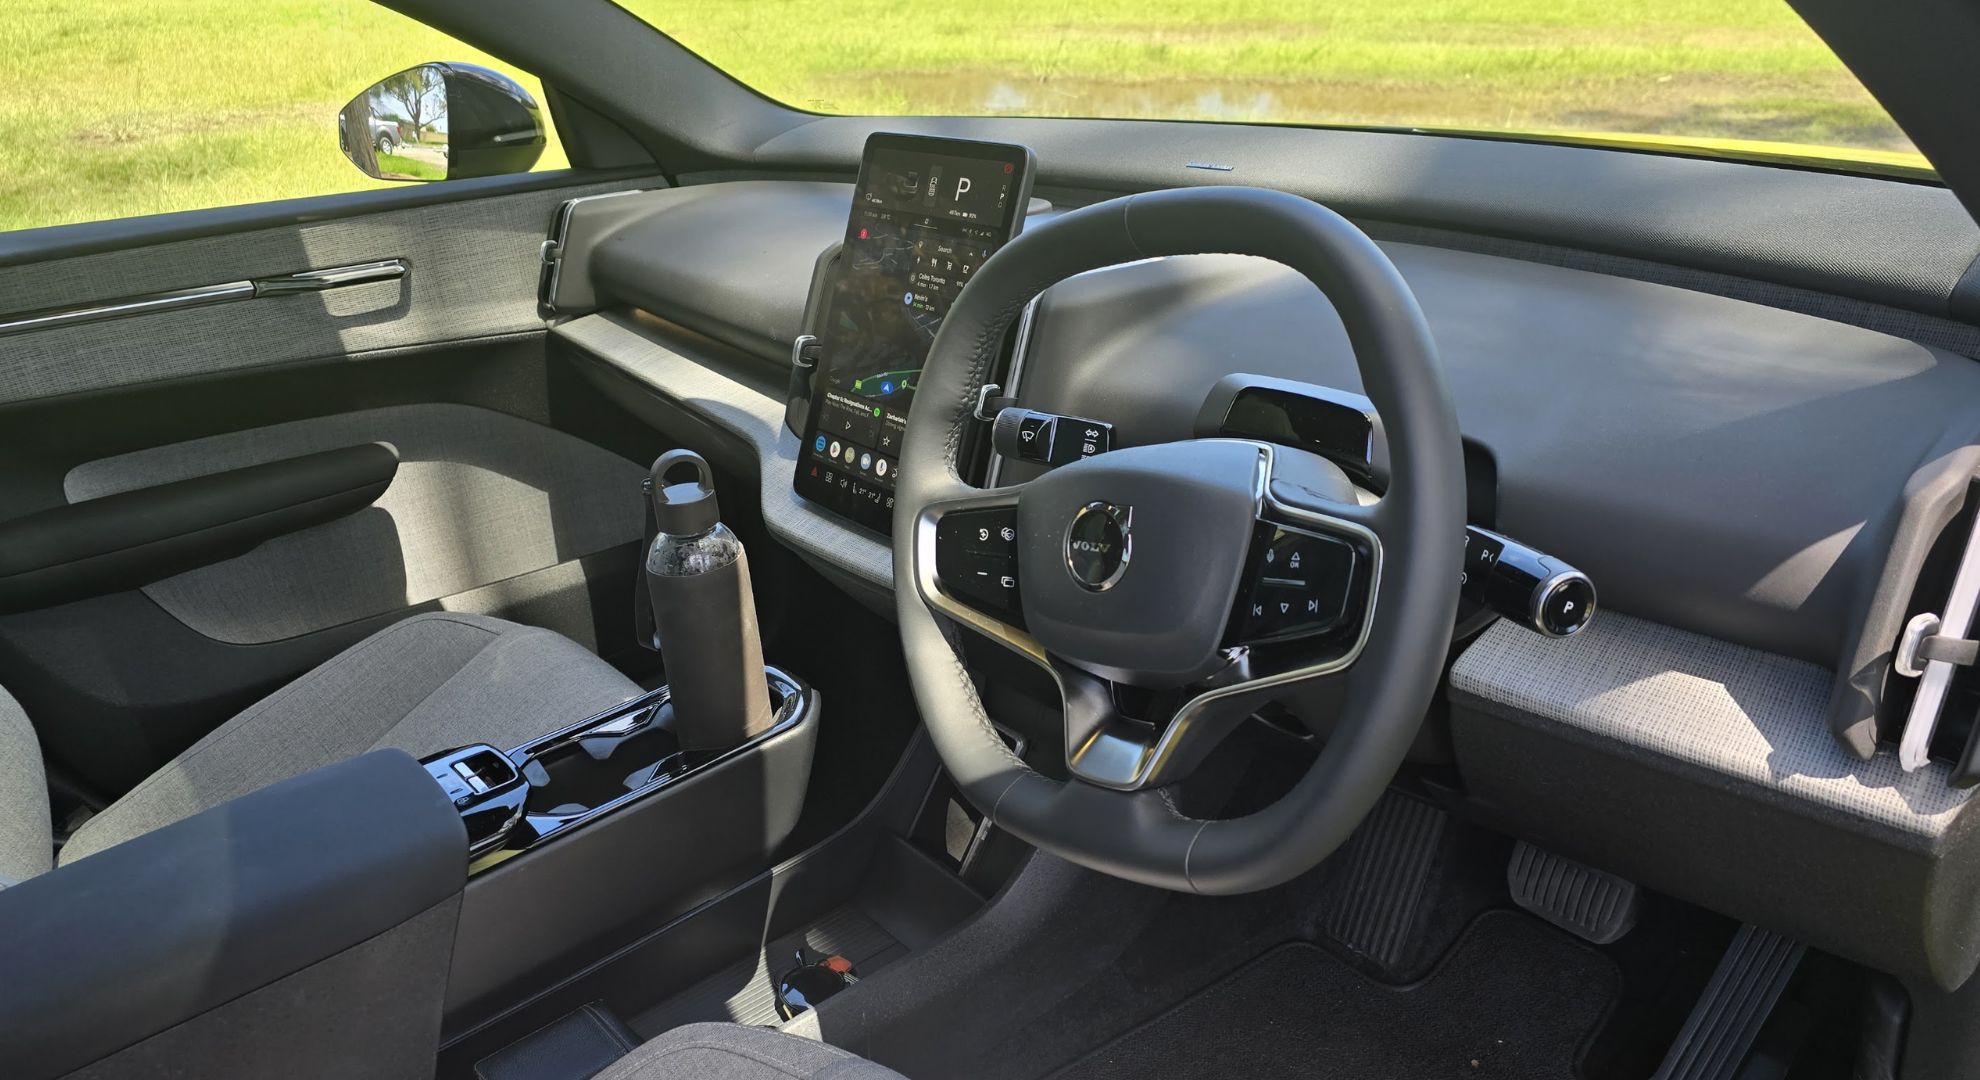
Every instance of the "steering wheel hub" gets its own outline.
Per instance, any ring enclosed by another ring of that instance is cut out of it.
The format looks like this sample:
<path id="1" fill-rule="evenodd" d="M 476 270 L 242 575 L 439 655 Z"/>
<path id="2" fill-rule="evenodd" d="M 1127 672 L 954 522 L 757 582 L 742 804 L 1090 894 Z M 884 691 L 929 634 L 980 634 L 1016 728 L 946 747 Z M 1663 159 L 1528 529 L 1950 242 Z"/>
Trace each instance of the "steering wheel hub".
<path id="1" fill-rule="evenodd" d="M 1103 592 L 1114 586 L 1125 571 L 1132 555 L 1132 508 L 1095 500 L 1076 513 L 1068 529 L 1065 542 L 1067 567 L 1077 584 L 1090 591 Z"/>
<path id="2" fill-rule="evenodd" d="M 1018 500 L 1019 578 L 1026 627 L 1046 650 L 1102 677 L 1133 685 L 1172 688 L 1199 679 L 1219 665 L 1218 649 L 1251 534 L 1261 454 L 1253 444 L 1220 442 L 1166 444 L 1121 449 L 1057 469 L 1023 487 Z"/>

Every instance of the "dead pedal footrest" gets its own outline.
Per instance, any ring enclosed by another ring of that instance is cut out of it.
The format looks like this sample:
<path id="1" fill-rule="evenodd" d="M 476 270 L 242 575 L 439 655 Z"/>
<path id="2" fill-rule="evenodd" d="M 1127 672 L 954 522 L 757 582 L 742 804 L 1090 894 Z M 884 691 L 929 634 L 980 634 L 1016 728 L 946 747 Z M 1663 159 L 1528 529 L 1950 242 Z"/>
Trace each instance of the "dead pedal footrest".
<path id="1" fill-rule="evenodd" d="M 1806 950 L 1805 944 L 1749 924 L 1739 930 L 1652 1080 L 1733 1080 Z"/>

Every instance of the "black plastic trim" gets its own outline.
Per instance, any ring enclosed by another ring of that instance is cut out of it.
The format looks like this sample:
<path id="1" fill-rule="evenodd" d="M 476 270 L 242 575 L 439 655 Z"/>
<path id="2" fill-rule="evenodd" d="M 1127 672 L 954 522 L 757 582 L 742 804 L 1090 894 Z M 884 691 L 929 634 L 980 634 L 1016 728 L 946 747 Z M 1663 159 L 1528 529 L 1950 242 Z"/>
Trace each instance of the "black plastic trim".
<path id="1" fill-rule="evenodd" d="M 1980 20 L 1969 0 L 1884 0 L 1870 5 L 1857 0 L 1789 0 L 1797 12 L 1837 55 L 1953 188 L 1959 190 L 1970 211 L 1980 212 L 1980 148 L 1971 136 L 1980 113 L 1976 100 L 1980 77 L 1971 59 L 1980 42 Z"/>

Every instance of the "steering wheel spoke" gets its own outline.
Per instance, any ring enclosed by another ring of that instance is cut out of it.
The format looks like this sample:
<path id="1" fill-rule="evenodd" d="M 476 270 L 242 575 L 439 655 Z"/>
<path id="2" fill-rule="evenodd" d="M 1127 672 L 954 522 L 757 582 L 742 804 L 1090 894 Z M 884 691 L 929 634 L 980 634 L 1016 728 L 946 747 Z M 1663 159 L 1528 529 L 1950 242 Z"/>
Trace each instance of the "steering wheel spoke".
<path id="1" fill-rule="evenodd" d="M 1284 669 L 1289 659 L 1301 666 L 1343 658 L 1360 651 L 1378 588 L 1383 550 L 1378 506 L 1311 498 L 1288 498 L 1281 492 L 1285 484 L 1271 484 L 1261 498 L 1249 556 L 1226 641 L 1229 646 L 1248 646 L 1260 655 L 1251 665 L 1259 674 Z M 1293 452 L 1280 449 L 1274 455 L 1275 460 Z"/>
<path id="2" fill-rule="evenodd" d="M 1025 631 L 1019 584 L 1017 510 L 1020 487 L 975 490 L 927 505 L 914 520 L 914 580 L 923 601 L 933 609 L 1047 667 L 1046 651 Z"/>

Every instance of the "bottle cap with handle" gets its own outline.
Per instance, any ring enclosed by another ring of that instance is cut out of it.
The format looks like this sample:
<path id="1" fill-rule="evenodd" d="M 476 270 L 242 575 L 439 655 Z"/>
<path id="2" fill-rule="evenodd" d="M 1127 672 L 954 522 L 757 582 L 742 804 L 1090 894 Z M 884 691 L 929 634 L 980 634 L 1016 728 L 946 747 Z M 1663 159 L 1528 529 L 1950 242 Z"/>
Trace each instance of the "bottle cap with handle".
<path id="1" fill-rule="evenodd" d="M 656 460 L 649 479 L 658 531 L 646 558 L 645 579 L 670 691 L 671 727 L 685 750 L 720 750 L 737 746 L 771 727 L 769 696 L 746 553 L 739 539 L 720 520 L 712 470 L 699 454 L 675 449 Z M 668 478 L 691 467 L 694 480 L 669 484 Z"/>
<path id="2" fill-rule="evenodd" d="M 693 451 L 681 449 L 662 454 L 652 465 L 649 486 L 656 521 L 660 534 L 691 535 L 708 531 L 720 523 L 720 513 L 712 471 L 705 459 Z M 669 483 L 667 478 L 670 473 L 690 466 L 695 472 L 694 480 L 687 482 Z"/>

